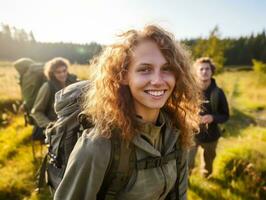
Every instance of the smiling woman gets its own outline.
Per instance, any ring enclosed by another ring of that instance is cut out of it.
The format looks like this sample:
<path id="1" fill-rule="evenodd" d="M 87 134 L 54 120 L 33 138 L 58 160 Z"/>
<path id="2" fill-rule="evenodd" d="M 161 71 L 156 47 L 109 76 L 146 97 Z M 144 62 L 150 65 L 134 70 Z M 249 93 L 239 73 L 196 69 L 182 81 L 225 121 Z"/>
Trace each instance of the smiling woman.
<path id="1" fill-rule="evenodd" d="M 31 115 L 34 120 L 33 138 L 36 134 L 37 139 L 44 140 L 44 135 L 43 130 L 47 127 L 49 123 L 55 121 L 57 118 L 54 108 L 53 103 L 54 105 L 54 97 L 56 92 L 69 85 L 77 81 L 76 76 L 68 73 L 69 61 L 66 59 L 60 57 L 56 57 L 46 63 L 44 68 L 44 73 L 47 79 L 43 84 L 39 90 L 33 106 L 31 111 Z"/>
<path id="2" fill-rule="evenodd" d="M 173 67 L 169 67 L 167 62 L 156 43 L 152 41 L 147 40 L 139 44 L 134 50 L 132 57 L 132 62 L 130 66 L 126 75 L 125 81 L 129 88 L 133 98 L 133 101 L 136 113 L 143 118 L 144 121 L 155 123 L 158 117 L 160 109 L 164 106 L 167 100 L 170 96 L 174 88 L 176 83 L 174 71 Z"/>
<path id="3" fill-rule="evenodd" d="M 200 99 L 199 92 L 190 69 L 190 61 L 186 51 L 177 43 L 171 34 L 156 26 L 150 25 L 139 31 L 135 30 L 130 30 L 121 35 L 121 42 L 109 46 L 92 65 L 95 70 L 89 89 L 84 95 L 83 112 L 94 124 L 94 128 L 86 130 L 77 142 L 70 156 L 64 177 L 55 193 L 55 199 L 62 199 L 66 200 L 75 199 L 125 199 L 130 200 L 141 199 L 145 200 L 152 199 L 186 199 L 187 183 L 187 148 L 191 141 L 192 132 L 198 129 L 198 116 Z"/>

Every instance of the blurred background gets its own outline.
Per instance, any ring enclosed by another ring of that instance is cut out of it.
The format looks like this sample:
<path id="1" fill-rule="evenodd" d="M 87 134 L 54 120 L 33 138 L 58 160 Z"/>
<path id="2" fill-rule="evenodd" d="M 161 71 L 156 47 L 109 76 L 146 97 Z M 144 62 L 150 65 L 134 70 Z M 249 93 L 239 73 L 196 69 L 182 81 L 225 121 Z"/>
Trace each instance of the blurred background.
<path id="1" fill-rule="evenodd" d="M 80 0 L 56 1 L 48 0 L 44 1 L 28 0 L 10 0 L 0 2 L 0 150 L 0 199 L 6 200 L 27 199 L 50 199 L 49 192 L 45 190 L 38 194 L 35 190 L 35 175 L 46 147 L 35 144 L 35 158 L 32 154 L 31 126 L 25 126 L 23 116 L 19 109 L 21 102 L 21 93 L 18 81 L 18 73 L 11 64 L 16 60 L 23 57 L 28 57 L 38 62 L 44 62 L 59 56 L 67 58 L 71 63 L 70 72 L 75 74 L 81 79 L 89 79 L 91 70 L 89 63 L 92 58 L 98 55 L 105 46 L 117 40 L 116 35 L 131 28 L 139 28 L 147 24 L 158 24 L 173 33 L 178 41 L 186 45 L 191 52 L 193 59 L 205 56 L 211 57 L 215 62 L 217 69 L 216 79 L 219 85 L 225 92 L 229 102 L 231 118 L 223 127 L 224 132 L 217 149 L 217 156 L 214 163 L 214 174 L 212 179 L 204 179 L 199 176 L 199 170 L 194 170 L 190 178 L 188 199 L 266 199 L 266 31 L 266 1 L 260 0 L 236 0 L 232 1 L 226 0 L 213 1 L 209 0 L 194 1 L 190 0 L 149 0 L 145 1 L 137 0 Z"/>

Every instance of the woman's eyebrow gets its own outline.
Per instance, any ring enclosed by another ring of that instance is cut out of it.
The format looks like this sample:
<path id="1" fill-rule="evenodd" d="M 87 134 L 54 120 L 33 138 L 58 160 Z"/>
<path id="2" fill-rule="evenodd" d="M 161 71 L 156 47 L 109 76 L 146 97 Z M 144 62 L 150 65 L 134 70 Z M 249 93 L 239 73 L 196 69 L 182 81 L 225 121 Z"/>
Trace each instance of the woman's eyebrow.
<path id="1" fill-rule="evenodd" d="M 153 64 L 145 62 L 141 62 L 137 65 L 146 65 L 151 66 Z"/>

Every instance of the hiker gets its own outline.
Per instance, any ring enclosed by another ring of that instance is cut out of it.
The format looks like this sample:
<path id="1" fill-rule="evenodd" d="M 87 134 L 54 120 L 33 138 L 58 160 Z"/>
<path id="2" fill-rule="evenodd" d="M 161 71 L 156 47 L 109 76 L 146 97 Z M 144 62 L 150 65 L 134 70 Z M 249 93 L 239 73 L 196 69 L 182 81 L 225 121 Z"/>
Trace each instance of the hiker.
<path id="1" fill-rule="evenodd" d="M 47 81 L 43 84 L 39 90 L 32 109 L 31 111 L 31 115 L 37 125 L 34 129 L 35 133 L 33 136 L 40 137 L 44 139 L 43 129 L 47 127 L 49 123 L 55 121 L 57 117 L 55 113 L 53 103 L 54 105 L 54 96 L 56 92 L 65 87 L 77 81 L 76 76 L 68 73 L 69 62 L 66 58 L 57 57 L 45 63 L 44 70 L 44 74 L 47 79 Z"/>
<path id="2" fill-rule="evenodd" d="M 18 83 L 20 87 L 21 91 L 22 100 L 22 104 L 19 109 L 19 110 L 24 112 L 25 121 L 25 125 L 26 125 L 31 122 L 29 115 L 34 102 L 33 99 L 34 98 L 33 89 L 29 87 L 28 81 L 29 77 L 27 77 L 29 73 L 31 66 L 35 64 L 36 62 L 29 58 L 20 58 L 13 63 L 13 65 L 17 71 L 19 76 L 18 79 Z M 42 79 L 38 77 L 38 81 Z"/>
<path id="3" fill-rule="evenodd" d="M 107 47 L 104 51 L 92 65 L 95 72 L 90 83 L 91 85 L 84 95 L 83 106 L 83 112 L 95 126 L 90 129 L 86 129 L 78 140 L 69 158 L 64 176 L 54 195 L 54 200 L 119 199 L 135 200 L 140 199 L 144 200 L 157 199 L 186 199 L 187 183 L 187 149 L 191 142 L 191 134 L 198 128 L 199 118 L 198 114 L 200 105 L 199 90 L 191 72 L 189 58 L 184 48 L 177 44 L 172 34 L 154 25 L 148 25 L 142 31 L 130 30 L 120 35 L 120 41 Z M 112 149 L 112 145 L 118 145 L 115 143 L 121 143 L 120 159 Z M 113 177 L 107 172 L 118 163 L 118 173 Z M 116 142 L 112 143 L 112 137 Z"/>
<path id="4" fill-rule="evenodd" d="M 203 57 L 196 60 L 194 64 L 194 68 L 197 81 L 201 88 L 204 98 L 200 114 L 201 118 L 200 131 L 199 133 L 195 135 L 195 146 L 190 149 L 189 156 L 189 167 L 190 171 L 194 168 L 195 158 L 199 145 L 203 150 L 203 155 L 201 155 L 201 173 L 203 177 L 211 177 L 213 169 L 213 162 L 215 158 L 216 154 L 216 149 L 221 133 L 218 124 L 226 122 L 229 118 L 229 110 L 227 101 L 224 93 L 222 89 L 218 87 L 215 80 L 213 76 L 215 72 L 215 66 L 211 59 L 207 57 Z"/>

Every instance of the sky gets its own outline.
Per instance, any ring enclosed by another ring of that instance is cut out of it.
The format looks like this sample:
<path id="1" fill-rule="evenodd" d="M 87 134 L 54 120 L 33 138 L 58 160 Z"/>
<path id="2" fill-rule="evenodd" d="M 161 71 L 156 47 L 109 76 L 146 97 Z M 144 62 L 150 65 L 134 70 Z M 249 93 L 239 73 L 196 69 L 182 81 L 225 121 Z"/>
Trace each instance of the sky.
<path id="1" fill-rule="evenodd" d="M 217 25 L 218 26 L 222 37 L 233 37 L 246 36 L 252 33 L 256 34 L 266 28 L 266 1 L 262 0 L 0 0 L 0 23 L 22 28 L 28 32 L 32 31 L 37 41 L 46 42 L 64 42 L 85 43 L 96 42 L 102 44 L 110 44 L 116 40 L 116 35 L 132 28 L 138 29 L 148 24 L 157 24 L 171 32 L 175 35 L 177 39 L 187 39 L 199 37 L 207 37 L 212 29 Z"/>

